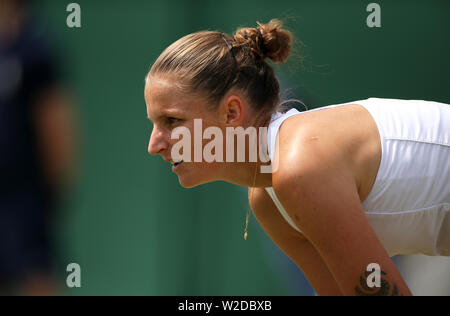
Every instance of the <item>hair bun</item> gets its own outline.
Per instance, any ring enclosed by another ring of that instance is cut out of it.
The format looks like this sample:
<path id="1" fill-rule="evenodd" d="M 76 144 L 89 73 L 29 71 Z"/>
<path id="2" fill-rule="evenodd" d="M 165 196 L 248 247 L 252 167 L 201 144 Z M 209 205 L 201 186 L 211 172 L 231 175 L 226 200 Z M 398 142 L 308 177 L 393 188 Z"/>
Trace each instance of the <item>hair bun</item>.
<path id="1" fill-rule="evenodd" d="M 290 31 L 282 29 L 283 22 L 277 19 L 272 19 L 269 23 L 263 24 L 257 21 L 258 27 L 256 28 L 239 28 L 234 35 L 234 40 L 241 44 L 249 44 L 251 50 L 255 56 L 258 56 L 263 59 L 268 58 L 274 62 L 279 63 L 285 62 L 289 55 L 293 36 Z"/>

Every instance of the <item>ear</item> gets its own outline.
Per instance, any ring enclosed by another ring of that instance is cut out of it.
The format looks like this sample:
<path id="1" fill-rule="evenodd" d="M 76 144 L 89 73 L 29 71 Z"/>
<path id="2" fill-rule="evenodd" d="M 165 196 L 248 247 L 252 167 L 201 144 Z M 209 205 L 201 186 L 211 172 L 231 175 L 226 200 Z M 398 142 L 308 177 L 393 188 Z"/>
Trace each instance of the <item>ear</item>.
<path id="1" fill-rule="evenodd" d="M 224 105 L 224 111 L 225 125 L 240 126 L 244 123 L 245 112 L 244 114 L 245 109 L 243 101 L 239 96 L 235 95 L 231 95 L 225 99 Z"/>

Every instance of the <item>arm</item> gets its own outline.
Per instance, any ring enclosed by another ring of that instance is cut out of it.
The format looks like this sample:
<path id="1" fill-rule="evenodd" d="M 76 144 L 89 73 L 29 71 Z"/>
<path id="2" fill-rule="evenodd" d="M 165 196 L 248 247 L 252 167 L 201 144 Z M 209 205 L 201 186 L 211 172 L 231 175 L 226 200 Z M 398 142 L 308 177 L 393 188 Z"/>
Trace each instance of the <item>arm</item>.
<path id="1" fill-rule="evenodd" d="M 273 177 L 273 186 L 279 199 L 292 219 L 319 253 L 344 295 L 411 295 L 410 291 L 371 227 L 365 215 L 358 195 L 356 182 L 351 168 L 348 164 L 348 159 L 336 158 L 340 149 L 334 144 L 322 140 L 313 142 L 303 141 L 293 147 L 292 143 L 280 144 L 280 151 L 288 150 L 293 155 L 280 155 L 280 167 L 278 171 Z M 380 266 L 382 271 L 381 288 L 367 288 L 366 283 L 366 269 L 370 263 L 376 263 Z"/>
<path id="2" fill-rule="evenodd" d="M 45 174 L 49 180 L 52 187 L 58 189 L 68 184 L 72 181 L 74 176 L 73 171 L 75 156 L 75 149 L 74 114 L 67 96 L 61 88 L 54 87 L 47 89 L 40 94 L 36 100 L 36 105 L 34 114 L 34 118 L 38 148 L 41 154 Z"/>
<path id="3" fill-rule="evenodd" d="M 342 294 L 330 272 L 319 254 L 310 242 L 303 236 L 288 224 L 281 215 L 270 197 L 264 189 L 255 189 L 251 201 L 251 207 L 256 218 L 264 230 L 274 242 L 290 259 L 294 261 L 303 272 L 319 295 L 329 295 L 340 296 Z M 249 197 L 251 190 L 249 188 Z"/>

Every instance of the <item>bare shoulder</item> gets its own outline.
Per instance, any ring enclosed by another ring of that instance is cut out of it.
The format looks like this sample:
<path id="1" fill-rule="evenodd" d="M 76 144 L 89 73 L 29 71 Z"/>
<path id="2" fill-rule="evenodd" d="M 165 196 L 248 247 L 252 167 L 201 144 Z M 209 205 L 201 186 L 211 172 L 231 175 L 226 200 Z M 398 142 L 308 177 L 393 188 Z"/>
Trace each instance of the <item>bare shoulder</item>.
<path id="1" fill-rule="evenodd" d="M 328 174 L 331 176 L 344 173 L 354 178 L 362 200 L 368 194 L 376 176 L 381 157 L 381 145 L 377 127 L 370 114 L 361 106 L 354 103 L 344 106 L 315 111 L 291 117 L 282 124 L 279 131 L 277 142 L 278 146 L 275 157 L 276 163 L 279 167 L 277 172 L 273 176 L 275 184 L 283 182 L 286 177 L 294 177 L 299 180 L 322 173 Z"/>
<path id="2" fill-rule="evenodd" d="M 366 134 L 368 127 L 367 120 L 370 119 L 367 112 L 361 106 L 354 104 L 314 111 L 294 116 L 286 120 L 281 126 L 279 132 L 280 148 L 285 151 L 294 152 L 305 149 L 310 150 L 322 150 L 330 159 L 337 158 L 348 158 L 348 156 L 360 141 L 364 139 L 361 134 Z M 341 157 L 345 154 L 347 156 Z"/>

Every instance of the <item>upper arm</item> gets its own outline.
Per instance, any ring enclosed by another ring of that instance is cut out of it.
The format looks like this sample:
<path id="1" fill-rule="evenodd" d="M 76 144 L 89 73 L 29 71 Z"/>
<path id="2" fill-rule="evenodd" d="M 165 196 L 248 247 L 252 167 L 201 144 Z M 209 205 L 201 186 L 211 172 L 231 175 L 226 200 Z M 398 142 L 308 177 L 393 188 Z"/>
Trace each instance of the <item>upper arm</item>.
<path id="1" fill-rule="evenodd" d="M 303 272 L 319 295 L 341 295 L 339 288 L 318 252 L 306 238 L 287 223 L 281 215 L 270 197 L 264 189 L 255 189 L 253 196 L 250 193 L 251 189 L 249 189 L 249 194 L 251 206 L 254 214 L 260 225 L 278 247 L 291 259 L 292 259 Z"/>
<path id="2" fill-rule="evenodd" d="M 351 168 L 336 154 L 334 145 L 324 146 L 325 142 L 320 140 L 313 143 L 306 141 L 294 147 L 286 147 L 287 144 L 280 143 L 280 152 L 290 150 L 292 155 L 280 155 L 280 162 L 278 171 L 273 176 L 273 187 L 278 197 L 289 215 L 318 252 L 339 286 L 344 295 L 367 294 L 375 293 L 384 294 L 410 294 L 408 288 L 371 227 L 363 210 L 357 190 L 357 185 Z M 379 265 L 384 273 L 381 288 L 369 289 L 366 285 L 366 269 L 371 262 Z"/>
<path id="3" fill-rule="evenodd" d="M 75 119 L 74 114 L 74 110 L 67 95 L 63 89 L 58 87 L 47 87 L 49 88 L 41 92 L 38 98 L 36 98 L 33 116 L 34 117 L 35 133 L 39 151 L 43 162 L 46 174 L 54 184 L 65 183 L 71 176 L 75 153 L 75 130 L 74 123 Z"/>

